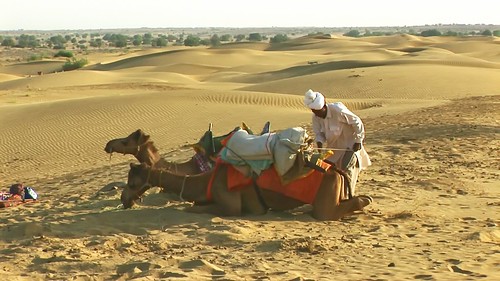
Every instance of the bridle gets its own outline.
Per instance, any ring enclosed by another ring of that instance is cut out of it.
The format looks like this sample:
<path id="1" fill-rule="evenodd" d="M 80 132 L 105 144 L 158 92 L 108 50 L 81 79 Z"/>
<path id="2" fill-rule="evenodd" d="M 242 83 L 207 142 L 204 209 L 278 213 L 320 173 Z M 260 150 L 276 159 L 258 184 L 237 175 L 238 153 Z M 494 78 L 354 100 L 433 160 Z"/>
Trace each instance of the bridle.
<path id="1" fill-rule="evenodd" d="M 142 147 L 152 142 L 148 140 L 147 140 L 145 141 L 141 144 L 137 145 L 136 150 L 136 152 L 134 154 L 135 157 L 137 158 L 140 151 Z"/>
<path id="2" fill-rule="evenodd" d="M 150 189 L 153 185 L 150 183 L 151 175 L 151 168 L 150 170 L 149 168 L 148 173 L 146 180 L 137 190 L 140 191 L 146 188 Z M 179 197 L 182 202 L 186 202 L 186 201 L 183 197 L 183 195 L 185 187 L 186 179 L 191 176 L 187 174 L 185 174 L 183 180 L 181 190 L 179 194 Z M 163 189 L 161 182 L 161 181 L 163 170 L 159 169 L 158 168 L 159 173 L 158 184 L 159 187 Z M 144 193 L 139 196 L 136 192 L 136 194 L 134 194 L 134 199 L 131 200 L 133 201 L 139 200 L 142 202 Z"/>

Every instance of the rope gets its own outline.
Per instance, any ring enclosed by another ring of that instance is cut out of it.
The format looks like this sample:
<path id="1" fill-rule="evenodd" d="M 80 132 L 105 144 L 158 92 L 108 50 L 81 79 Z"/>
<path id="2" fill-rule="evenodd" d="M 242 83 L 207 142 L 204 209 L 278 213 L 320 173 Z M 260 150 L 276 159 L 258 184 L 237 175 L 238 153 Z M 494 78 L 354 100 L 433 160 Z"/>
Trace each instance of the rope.
<path id="1" fill-rule="evenodd" d="M 184 177 L 181 189 L 180 194 L 179 196 L 181 201 L 184 202 L 186 201 L 183 197 L 182 195 L 184 191 L 186 179 L 190 176 L 186 174 Z"/>
<path id="2" fill-rule="evenodd" d="M 330 150 L 337 151 L 353 151 L 352 149 L 348 149 L 334 148 L 311 148 L 314 150 L 326 151 Z"/>

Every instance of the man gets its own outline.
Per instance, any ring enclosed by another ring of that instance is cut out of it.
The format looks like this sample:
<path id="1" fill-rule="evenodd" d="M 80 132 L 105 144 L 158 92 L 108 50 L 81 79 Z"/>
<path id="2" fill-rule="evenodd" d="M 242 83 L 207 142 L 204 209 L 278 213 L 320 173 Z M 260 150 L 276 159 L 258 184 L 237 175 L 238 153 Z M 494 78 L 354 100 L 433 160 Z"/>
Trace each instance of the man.
<path id="1" fill-rule="evenodd" d="M 336 167 L 346 171 L 350 178 L 351 192 L 354 196 L 356 184 L 360 171 L 367 168 L 371 163 L 369 156 L 363 146 L 363 141 L 365 137 L 364 126 L 361 119 L 347 108 L 342 102 L 326 103 L 325 98 L 321 93 L 310 89 L 305 93 L 304 104 L 313 111 L 312 122 L 312 127 L 318 148 L 331 148 L 335 153 L 326 159 L 335 164 Z"/>

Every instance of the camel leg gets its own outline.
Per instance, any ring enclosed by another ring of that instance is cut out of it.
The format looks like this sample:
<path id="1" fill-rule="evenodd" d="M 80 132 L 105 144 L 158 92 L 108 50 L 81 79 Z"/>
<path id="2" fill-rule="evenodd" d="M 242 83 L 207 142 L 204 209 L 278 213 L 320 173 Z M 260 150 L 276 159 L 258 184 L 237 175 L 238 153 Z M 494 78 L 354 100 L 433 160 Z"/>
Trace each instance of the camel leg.
<path id="1" fill-rule="evenodd" d="M 319 220 L 338 220 L 352 212 L 360 210 L 371 203 L 371 198 L 364 196 L 358 196 L 345 201 L 341 201 L 341 196 L 344 186 L 343 178 L 338 173 L 332 173 L 324 176 L 320 187 L 313 203 L 313 217 Z"/>
<path id="2" fill-rule="evenodd" d="M 267 211 L 260 201 L 256 192 L 254 188 L 250 186 L 245 188 L 244 188 L 240 191 L 241 193 L 241 200 L 242 208 L 244 211 L 253 215 L 263 215 L 267 213 Z"/>
<path id="3" fill-rule="evenodd" d="M 242 203 L 241 205 L 242 197 L 240 191 L 229 191 L 227 185 L 227 169 L 223 166 L 218 169 L 218 170 L 212 185 L 212 201 L 209 205 L 203 206 L 195 206 L 191 207 L 189 211 L 196 212 L 204 212 L 219 216 L 242 216 Z"/>

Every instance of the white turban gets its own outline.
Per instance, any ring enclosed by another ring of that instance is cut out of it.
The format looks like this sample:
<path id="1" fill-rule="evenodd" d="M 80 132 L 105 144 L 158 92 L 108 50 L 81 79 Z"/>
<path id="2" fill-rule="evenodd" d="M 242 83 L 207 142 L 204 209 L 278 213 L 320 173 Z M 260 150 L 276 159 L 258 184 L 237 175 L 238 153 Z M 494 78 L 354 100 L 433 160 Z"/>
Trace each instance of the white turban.
<path id="1" fill-rule="evenodd" d="M 325 99 L 323 95 L 319 92 L 314 92 L 313 90 L 309 89 L 305 94 L 304 100 L 304 104 L 311 109 L 315 110 L 319 110 L 322 109 L 325 104 Z"/>

